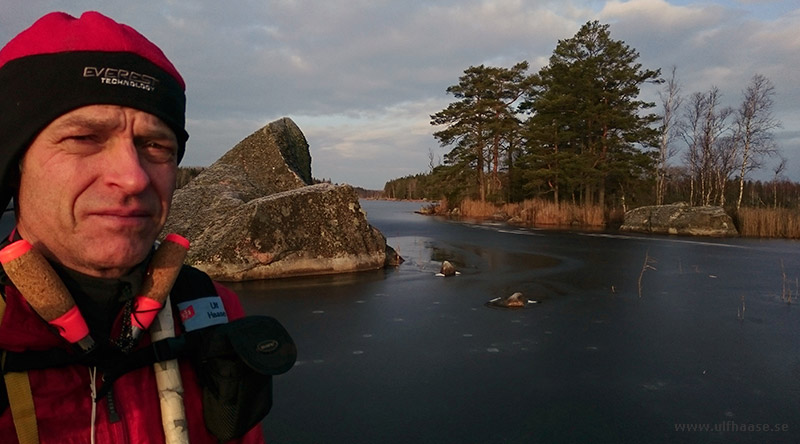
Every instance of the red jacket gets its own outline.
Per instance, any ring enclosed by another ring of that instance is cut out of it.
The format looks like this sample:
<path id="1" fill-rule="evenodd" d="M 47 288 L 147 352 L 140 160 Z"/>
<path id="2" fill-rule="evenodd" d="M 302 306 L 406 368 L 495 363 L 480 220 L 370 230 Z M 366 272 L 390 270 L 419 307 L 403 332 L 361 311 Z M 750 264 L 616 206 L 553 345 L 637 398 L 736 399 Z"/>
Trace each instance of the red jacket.
<path id="1" fill-rule="evenodd" d="M 28 371 L 37 420 L 40 443 L 78 444 L 90 443 L 92 408 L 89 368 L 82 365 L 72 365 L 67 367 Z M 95 443 L 164 443 L 159 402 L 153 368 L 149 365 L 123 375 L 113 383 L 114 409 L 121 420 L 110 423 L 108 398 L 103 398 L 96 404 Z M 6 286 L 6 309 L 0 325 L 0 349 L 17 352 L 29 350 L 45 350 L 65 346 L 65 341 L 51 331 L 43 320 L 35 314 L 15 288 Z M 205 429 L 202 408 L 202 393 L 190 362 L 181 360 L 180 364 L 190 444 L 215 443 L 219 441 Z M 215 283 L 230 320 L 241 318 L 244 314 L 237 296 L 229 290 Z M 0 414 L 0 439 L 4 443 L 18 443 L 10 408 Z M 264 442 L 261 427 L 257 426 L 236 442 L 244 444 L 259 444 Z M 98 388 L 102 385 L 102 376 L 98 370 L 96 383 Z"/>

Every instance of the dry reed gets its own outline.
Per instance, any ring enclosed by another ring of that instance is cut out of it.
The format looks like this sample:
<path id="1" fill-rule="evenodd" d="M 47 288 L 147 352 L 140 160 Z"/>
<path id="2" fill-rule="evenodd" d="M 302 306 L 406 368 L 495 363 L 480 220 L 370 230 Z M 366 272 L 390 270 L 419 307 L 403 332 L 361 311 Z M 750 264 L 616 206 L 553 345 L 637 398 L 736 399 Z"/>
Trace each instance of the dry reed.
<path id="1" fill-rule="evenodd" d="M 468 199 L 462 202 L 458 208 L 463 217 L 482 219 L 489 218 L 500 218 L 509 220 L 520 225 L 536 227 L 563 227 L 568 226 L 591 227 L 605 227 L 605 219 L 603 209 L 597 205 L 581 206 L 567 203 L 555 204 L 546 200 L 534 199 L 518 203 L 504 204 L 500 205 Z"/>
<path id="2" fill-rule="evenodd" d="M 741 295 L 740 300 L 740 305 L 737 309 L 737 319 L 741 321 L 745 320 L 744 319 L 745 311 L 746 310 L 745 297 L 744 295 Z"/>
<path id="3" fill-rule="evenodd" d="M 739 231 L 741 236 L 748 237 L 780 238 L 800 239 L 800 210 L 779 208 L 774 209 L 768 208 L 741 208 L 738 213 L 739 223 Z"/>
<path id="4" fill-rule="evenodd" d="M 792 281 L 788 279 L 786 271 L 784 265 L 782 258 L 780 262 L 782 278 L 782 287 L 781 300 L 791 305 L 793 298 L 797 298 L 800 293 L 800 279 L 795 278 L 794 287 L 794 294 L 791 287 Z"/>
<path id="5" fill-rule="evenodd" d="M 505 220 L 518 225 L 534 227 L 562 227 L 601 228 L 614 221 L 623 219 L 621 211 L 610 210 L 606 215 L 601 207 L 594 205 L 585 206 L 568 203 L 555 204 L 547 200 L 530 199 L 520 203 L 503 204 L 499 205 L 491 203 L 468 199 L 463 201 L 456 207 L 443 199 L 435 209 L 436 214 L 447 214 L 452 209 L 458 209 L 460 216 L 476 219 L 496 219 Z M 800 239 L 800 209 L 742 208 L 738 212 L 739 234 L 744 237 L 781 238 Z"/>
<path id="6" fill-rule="evenodd" d="M 645 256 L 642 268 L 638 280 L 638 295 L 640 299 L 642 296 L 642 282 L 644 274 L 647 270 L 657 270 L 653 264 L 657 262 L 655 259 L 649 256 L 649 250 L 647 250 Z"/>

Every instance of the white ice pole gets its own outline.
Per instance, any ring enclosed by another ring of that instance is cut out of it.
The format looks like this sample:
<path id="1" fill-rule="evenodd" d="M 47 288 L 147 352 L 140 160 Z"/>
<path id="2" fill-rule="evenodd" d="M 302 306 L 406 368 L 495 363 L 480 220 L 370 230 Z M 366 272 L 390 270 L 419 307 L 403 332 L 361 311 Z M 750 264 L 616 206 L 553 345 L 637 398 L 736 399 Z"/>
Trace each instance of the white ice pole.
<path id="1" fill-rule="evenodd" d="M 169 293 L 178 275 L 190 243 L 179 235 L 169 234 L 156 251 L 142 287 L 143 295 L 137 298 L 137 309 L 160 309 L 157 315 L 150 326 L 151 315 L 146 311 L 135 313 L 132 317 L 132 326 L 145 328 L 149 327 L 152 343 L 175 336 L 175 327 Z M 185 409 L 183 398 L 183 388 L 178 361 L 174 359 L 155 363 L 154 368 L 159 397 L 163 428 L 166 444 L 188 444 L 189 440 Z M 157 307 L 163 303 L 163 308 Z"/>
<path id="2" fill-rule="evenodd" d="M 167 444 L 189 444 L 187 423 L 183 398 L 183 387 L 177 359 L 154 363 L 155 374 L 159 396 L 163 428 Z M 168 296 L 166 302 L 150 328 L 151 337 L 154 342 L 175 336 L 171 305 Z"/>

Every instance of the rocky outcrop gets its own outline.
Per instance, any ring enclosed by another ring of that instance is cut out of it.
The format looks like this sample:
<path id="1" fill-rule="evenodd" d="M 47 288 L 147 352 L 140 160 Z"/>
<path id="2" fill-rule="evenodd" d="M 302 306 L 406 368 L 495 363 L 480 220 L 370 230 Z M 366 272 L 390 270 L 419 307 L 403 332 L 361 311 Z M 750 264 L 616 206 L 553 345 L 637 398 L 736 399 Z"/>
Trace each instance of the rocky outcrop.
<path id="1" fill-rule="evenodd" d="M 329 184 L 307 185 L 311 180 L 310 159 L 307 142 L 297 126 L 288 117 L 269 124 L 246 138 L 185 186 L 175 192 L 171 214 L 163 232 L 177 232 L 192 242 L 186 262 L 203 270 L 217 280 L 247 280 L 304 275 L 337 273 L 379 268 L 400 258 L 386 244 L 382 234 L 368 223 L 354 190 L 349 186 L 336 186 Z"/>
<path id="2" fill-rule="evenodd" d="M 294 189 L 312 184 L 311 171 L 311 160 L 308 143 L 297 125 L 290 118 L 282 118 L 271 123 L 247 137 L 231 149 L 208 169 L 220 168 L 220 173 L 230 176 L 228 180 L 231 189 L 254 188 L 261 196 Z M 227 180 L 224 176 L 213 178 L 218 182 Z"/>
<path id="3" fill-rule="evenodd" d="M 277 145 L 288 167 L 297 174 L 299 178 L 307 184 L 311 184 L 313 180 L 311 172 L 311 158 L 309 150 L 309 146 L 303 134 L 297 125 L 290 118 L 282 118 L 268 125 L 270 133 Z"/>
<path id="4" fill-rule="evenodd" d="M 739 235 L 730 216 L 726 213 L 722 207 L 710 206 L 691 207 L 685 204 L 674 204 L 672 205 L 648 206 L 637 208 L 629 211 L 625 214 L 623 226 L 619 227 L 621 231 L 648 233 L 722 237 Z"/>

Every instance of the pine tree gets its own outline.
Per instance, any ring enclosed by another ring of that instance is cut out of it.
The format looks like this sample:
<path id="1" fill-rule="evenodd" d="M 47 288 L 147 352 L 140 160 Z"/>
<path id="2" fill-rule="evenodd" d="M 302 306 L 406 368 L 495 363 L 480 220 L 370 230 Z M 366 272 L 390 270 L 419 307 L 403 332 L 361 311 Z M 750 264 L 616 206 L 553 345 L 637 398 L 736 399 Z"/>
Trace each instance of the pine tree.
<path id="1" fill-rule="evenodd" d="M 431 116 L 431 124 L 436 126 L 447 125 L 444 129 L 434 133 L 434 137 L 444 146 L 454 147 L 444 157 L 445 165 L 474 171 L 479 198 L 484 202 L 488 194 L 499 193 L 504 186 L 499 172 L 511 168 L 515 157 L 513 153 L 520 123 L 516 115 L 515 103 L 520 99 L 526 87 L 528 62 L 520 62 L 510 68 L 478 66 L 468 68 L 459 79 L 459 83 L 448 88 L 447 92 L 459 100 L 450 104 L 447 108 Z"/>
<path id="2" fill-rule="evenodd" d="M 643 69 L 637 61 L 639 54 L 623 42 L 611 39 L 608 25 L 593 21 L 586 23 L 573 38 L 559 41 L 547 65 L 538 72 L 530 90 L 525 107 L 532 114 L 526 123 L 527 151 L 526 165 L 538 167 L 547 166 L 550 174 L 528 169 L 526 176 L 546 181 L 557 197 L 560 184 L 568 187 L 568 192 L 582 196 L 583 203 L 595 203 L 605 205 L 607 186 L 614 185 L 617 190 L 624 189 L 626 182 L 639 178 L 652 169 L 654 156 L 645 149 L 655 146 L 657 133 L 650 125 L 658 119 L 655 114 L 642 114 L 643 110 L 654 107 L 654 103 L 644 102 L 638 99 L 641 85 L 646 82 L 658 82 L 660 71 Z"/>

